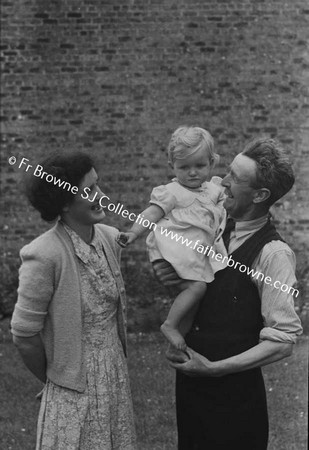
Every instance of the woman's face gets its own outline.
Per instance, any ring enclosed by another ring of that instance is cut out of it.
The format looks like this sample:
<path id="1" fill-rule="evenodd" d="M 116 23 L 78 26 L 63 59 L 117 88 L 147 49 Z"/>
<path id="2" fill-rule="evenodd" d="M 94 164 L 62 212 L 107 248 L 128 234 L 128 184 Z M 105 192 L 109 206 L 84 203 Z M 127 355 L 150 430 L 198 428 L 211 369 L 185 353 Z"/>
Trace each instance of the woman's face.
<path id="1" fill-rule="evenodd" d="M 101 222 L 105 215 L 103 208 L 100 206 L 99 201 L 103 194 L 98 185 L 98 175 L 93 167 L 82 179 L 78 187 L 78 191 L 74 198 L 73 202 L 66 206 L 63 210 L 64 214 L 70 221 L 82 226 L 89 226 Z M 95 196 L 95 199 L 92 203 L 91 201 Z M 90 195 L 85 195 L 85 192 L 86 192 Z M 86 191 L 84 191 L 87 187 Z"/>

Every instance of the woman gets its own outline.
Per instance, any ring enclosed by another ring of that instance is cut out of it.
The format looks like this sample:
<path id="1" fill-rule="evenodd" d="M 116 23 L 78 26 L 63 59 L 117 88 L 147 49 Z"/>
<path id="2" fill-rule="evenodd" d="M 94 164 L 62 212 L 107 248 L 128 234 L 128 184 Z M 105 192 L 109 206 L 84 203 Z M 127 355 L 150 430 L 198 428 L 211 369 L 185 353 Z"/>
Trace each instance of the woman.
<path id="1" fill-rule="evenodd" d="M 13 339 L 26 365 L 35 376 L 45 383 L 38 422 L 36 450 L 78 450 L 110 449 L 131 450 L 136 448 L 133 412 L 127 367 L 125 358 L 126 348 L 125 292 L 119 266 L 120 248 L 116 241 L 118 230 L 100 223 L 105 215 L 99 201 L 103 195 L 97 183 L 98 177 L 91 158 L 83 153 L 53 155 L 41 163 L 48 180 L 62 180 L 65 184 L 46 181 L 45 177 L 30 177 L 27 188 L 27 195 L 31 203 L 46 221 L 52 221 L 59 218 L 55 226 L 22 249 L 17 303 L 12 318 L 12 329 Z"/>

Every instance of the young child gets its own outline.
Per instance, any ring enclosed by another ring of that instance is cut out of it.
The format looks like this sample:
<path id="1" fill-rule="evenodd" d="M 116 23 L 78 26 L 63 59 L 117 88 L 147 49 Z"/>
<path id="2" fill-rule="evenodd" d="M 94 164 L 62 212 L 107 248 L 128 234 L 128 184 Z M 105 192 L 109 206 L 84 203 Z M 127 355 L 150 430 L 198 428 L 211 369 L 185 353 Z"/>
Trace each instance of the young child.
<path id="1" fill-rule="evenodd" d="M 226 214 L 222 205 L 224 198 L 223 189 L 220 177 L 214 177 L 210 180 L 211 171 L 220 157 L 215 153 L 213 139 L 207 130 L 197 127 L 182 126 L 173 133 L 168 148 L 168 163 L 172 168 L 176 177 L 171 183 L 154 188 L 151 194 L 150 205 L 141 215 L 155 225 L 146 240 L 151 262 L 159 259 L 163 259 L 169 262 L 183 281 L 180 286 L 181 291 L 174 300 L 166 320 L 161 326 L 161 330 L 170 343 L 178 349 L 184 351 L 186 347 L 184 336 L 189 330 L 200 300 L 206 292 L 206 283 L 213 281 L 215 271 L 225 268 L 223 264 L 196 250 L 208 247 L 219 253 L 226 255 L 225 247 L 222 242 L 221 235 L 225 225 Z M 134 241 L 148 229 L 141 223 L 135 223 L 129 232 L 119 234 L 118 243 L 124 247 Z"/>

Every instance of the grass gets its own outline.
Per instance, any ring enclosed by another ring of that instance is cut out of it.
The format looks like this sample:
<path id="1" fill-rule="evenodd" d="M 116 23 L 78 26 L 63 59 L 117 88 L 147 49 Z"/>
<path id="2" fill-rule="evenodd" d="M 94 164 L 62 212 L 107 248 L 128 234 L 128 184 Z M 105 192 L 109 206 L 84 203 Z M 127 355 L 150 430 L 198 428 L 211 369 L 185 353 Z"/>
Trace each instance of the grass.
<path id="1" fill-rule="evenodd" d="M 164 358 L 165 343 L 159 333 L 138 333 L 129 335 L 129 366 L 135 410 L 139 446 L 139 450 L 176 450 L 176 432 L 174 386 L 174 373 L 167 365 Z M 271 365 L 264 369 L 269 407 L 271 432 L 269 450 L 302 450 L 307 448 L 306 441 L 307 431 L 306 427 L 307 413 L 307 369 L 308 337 L 302 337 L 296 346 L 293 354 L 290 358 Z M 35 380 L 24 366 L 11 342 L 8 330 L 8 318 L 0 322 L 0 446 L 1 450 L 33 450 L 35 446 L 35 432 L 39 403 L 35 398 L 35 394 L 41 389 L 41 383 Z"/>

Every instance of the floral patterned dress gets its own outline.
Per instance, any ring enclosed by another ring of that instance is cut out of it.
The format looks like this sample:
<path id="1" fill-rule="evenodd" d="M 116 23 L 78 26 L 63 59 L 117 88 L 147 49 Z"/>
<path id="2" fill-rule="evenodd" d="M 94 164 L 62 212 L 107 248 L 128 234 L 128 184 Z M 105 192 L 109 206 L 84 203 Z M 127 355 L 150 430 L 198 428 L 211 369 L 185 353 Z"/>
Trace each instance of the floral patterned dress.
<path id="1" fill-rule="evenodd" d="M 102 248 L 102 244 L 96 235 L 89 246 L 72 230 L 65 225 L 66 230 L 71 237 L 80 266 L 83 310 L 82 314 L 83 324 L 83 342 L 84 362 L 87 374 L 85 391 L 82 393 L 59 386 L 48 380 L 43 393 L 38 421 L 37 450 L 136 450 L 136 442 L 133 411 L 127 366 L 122 346 L 118 334 L 117 320 L 118 294 L 115 282 Z"/>

